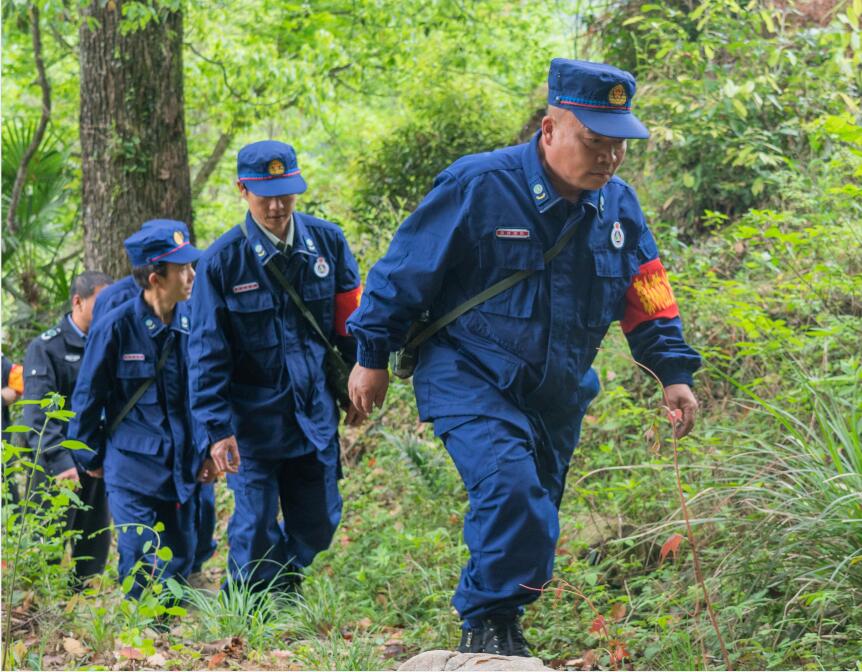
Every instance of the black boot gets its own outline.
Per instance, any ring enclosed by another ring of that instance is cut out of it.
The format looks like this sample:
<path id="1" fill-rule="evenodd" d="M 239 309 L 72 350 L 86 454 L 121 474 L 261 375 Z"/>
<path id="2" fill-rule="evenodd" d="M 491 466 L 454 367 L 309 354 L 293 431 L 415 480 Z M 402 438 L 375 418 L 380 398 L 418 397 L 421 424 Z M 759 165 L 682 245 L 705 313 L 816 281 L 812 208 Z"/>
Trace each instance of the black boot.
<path id="1" fill-rule="evenodd" d="M 487 653 L 508 656 L 532 657 L 529 646 L 524 636 L 518 616 L 501 618 L 497 617 L 484 618 L 480 626 L 462 630 L 462 637 L 457 650 L 461 653 Z"/>

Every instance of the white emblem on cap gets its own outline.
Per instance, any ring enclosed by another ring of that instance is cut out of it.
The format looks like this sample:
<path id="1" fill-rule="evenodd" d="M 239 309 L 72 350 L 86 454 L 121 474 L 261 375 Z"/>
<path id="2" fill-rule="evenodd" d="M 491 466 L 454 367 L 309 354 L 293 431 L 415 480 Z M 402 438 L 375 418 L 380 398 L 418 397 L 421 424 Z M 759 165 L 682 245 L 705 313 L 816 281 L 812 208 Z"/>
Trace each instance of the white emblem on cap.
<path id="1" fill-rule="evenodd" d="M 324 257 L 319 256 L 314 266 L 314 272 L 319 278 L 323 278 L 327 276 L 330 272 L 330 268 L 328 263 Z"/>
<path id="2" fill-rule="evenodd" d="M 625 235 L 621 227 L 621 223 L 618 221 L 613 224 L 613 228 L 610 237 L 612 245 L 617 249 L 621 249 L 623 247 L 625 240 Z"/>

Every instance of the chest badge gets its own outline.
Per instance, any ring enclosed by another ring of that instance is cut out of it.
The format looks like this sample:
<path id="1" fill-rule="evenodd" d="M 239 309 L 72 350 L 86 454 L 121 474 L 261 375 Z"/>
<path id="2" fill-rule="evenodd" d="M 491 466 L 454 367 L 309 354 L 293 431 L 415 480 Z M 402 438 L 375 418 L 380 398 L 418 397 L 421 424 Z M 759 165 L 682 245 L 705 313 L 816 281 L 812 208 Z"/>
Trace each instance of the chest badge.
<path id="1" fill-rule="evenodd" d="M 145 355 L 141 353 L 128 353 L 122 355 L 122 361 L 145 361 Z"/>
<path id="2" fill-rule="evenodd" d="M 254 291 L 259 289 L 259 283 L 255 282 L 251 282 L 233 286 L 232 291 L 235 294 L 246 293 L 244 292 Z"/>
<path id="3" fill-rule="evenodd" d="M 80 361 L 81 357 L 81 355 L 77 354 L 70 354 L 72 353 L 64 355 L 64 359 L 68 362 L 73 363 Z"/>
<path id="4" fill-rule="evenodd" d="M 496 228 L 495 234 L 497 238 L 510 239 L 530 239 L 530 230 L 525 228 Z"/>
<path id="5" fill-rule="evenodd" d="M 621 225 L 622 224 L 618 221 L 613 224 L 613 228 L 611 232 L 610 239 L 613 246 L 617 249 L 621 249 L 625 242 L 625 235 L 622 229 Z"/>
<path id="6" fill-rule="evenodd" d="M 319 256 L 316 261 L 314 265 L 314 272 L 317 277 L 323 278 L 327 277 L 330 271 L 330 267 L 328 263 L 324 257 Z"/>

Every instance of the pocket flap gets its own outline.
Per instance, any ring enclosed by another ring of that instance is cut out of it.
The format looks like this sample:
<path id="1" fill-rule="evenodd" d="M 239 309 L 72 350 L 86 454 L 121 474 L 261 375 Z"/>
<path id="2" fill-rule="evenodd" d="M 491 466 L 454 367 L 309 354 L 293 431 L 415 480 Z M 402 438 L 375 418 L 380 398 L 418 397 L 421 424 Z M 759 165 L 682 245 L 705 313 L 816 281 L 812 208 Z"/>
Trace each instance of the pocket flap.
<path id="1" fill-rule="evenodd" d="M 146 379 L 155 376 L 155 363 L 146 361 L 119 361 L 117 367 L 117 378 L 126 379 Z"/>
<path id="2" fill-rule="evenodd" d="M 225 296 L 225 301 L 230 311 L 240 313 L 245 313 L 258 312 L 274 308 L 274 301 L 272 296 L 269 291 L 262 288 L 257 290 L 245 292 L 237 294 L 230 293 Z"/>
<path id="3" fill-rule="evenodd" d="M 530 239 L 517 239 L 499 238 L 495 236 L 486 239 L 480 246 L 479 265 L 483 268 L 502 268 L 514 270 L 541 270 L 545 268 L 542 245 L 538 242 Z"/>
<path id="4" fill-rule="evenodd" d="M 607 250 L 594 250 L 593 255 L 595 262 L 596 275 L 600 277 L 616 278 L 631 277 L 637 272 L 638 267 L 636 254 L 629 253 L 621 251 L 606 249 Z"/>
<path id="5" fill-rule="evenodd" d="M 111 438 L 111 446 L 128 453 L 134 453 L 144 455 L 155 455 L 159 454 L 162 443 L 162 438 L 151 434 L 147 434 L 131 430 L 124 430 L 121 424 L 116 433 Z"/>

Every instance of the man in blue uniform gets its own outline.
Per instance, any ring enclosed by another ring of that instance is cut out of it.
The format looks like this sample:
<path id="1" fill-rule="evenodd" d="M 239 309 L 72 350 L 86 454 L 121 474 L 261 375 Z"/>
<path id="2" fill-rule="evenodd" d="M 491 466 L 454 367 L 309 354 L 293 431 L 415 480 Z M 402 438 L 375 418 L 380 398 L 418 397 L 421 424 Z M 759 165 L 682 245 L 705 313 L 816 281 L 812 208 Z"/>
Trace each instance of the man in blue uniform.
<path id="1" fill-rule="evenodd" d="M 214 555 L 217 545 L 214 539 L 216 519 L 215 487 L 213 483 L 200 483 L 195 492 L 197 519 L 195 526 L 197 537 L 195 557 L 190 576 L 190 583 L 196 585 L 195 576 L 201 571 L 203 564 Z M 141 290 L 131 273 L 130 274 L 108 286 L 97 296 L 93 310 L 93 322 L 96 322 L 103 316 L 119 305 L 139 295 Z M 176 221 L 177 227 L 186 241 L 190 238 L 188 229 L 184 223 Z M 131 262 L 132 257 L 129 248 L 129 240 L 134 241 L 139 232 L 123 242 Z M 145 230 L 150 226 L 158 226 L 162 220 L 150 220 L 141 227 Z"/>
<path id="2" fill-rule="evenodd" d="M 327 548 L 340 519 L 342 501 L 337 486 L 340 469 L 338 433 L 339 410 L 323 370 L 328 347 L 281 282 L 287 282 L 305 305 L 330 345 L 337 346 L 352 365 L 355 358 L 355 343 L 345 334 L 345 318 L 356 308 L 361 289 L 357 265 L 341 230 L 332 223 L 295 211 L 296 196 L 306 190 L 293 147 L 277 141 L 261 141 L 244 147 L 238 154 L 238 187 L 249 208 L 243 223 L 221 236 L 201 257 L 192 305 L 192 329 L 190 341 L 191 409 L 208 434 L 211 455 L 218 469 L 228 472 L 227 481 L 234 494 L 235 510 L 228 527 L 230 576 L 255 588 L 293 589 L 298 579 L 298 570 L 309 565 L 318 552 Z M 346 409 L 348 423 L 361 418 L 353 407 Z"/>
<path id="3" fill-rule="evenodd" d="M 187 577 L 192 567 L 196 543 L 194 494 L 198 479 L 211 480 L 216 472 L 205 458 L 205 438 L 192 420 L 188 405 L 188 337 L 190 321 L 186 304 L 195 276 L 192 264 L 201 254 L 189 243 L 184 224 L 170 220 L 153 221 L 126 241 L 135 279 L 143 292 L 117 307 L 92 326 L 71 404 L 76 413 L 68 435 L 86 443 L 93 451 L 76 451 L 75 458 L 85 471 L 103 474 L 113 521 L 118 530 L 119 574 L 124 580 L 139 560 L 161 565 L 161 579 Z M 173 551 L 168 563 L 152 557 L 156 539 L 152 529 L 158 521 L 165 526 L 157 542 Z M 144 586 L 137 580 L 128 594 L 137 598 Z M 143 535 L 137 534 L 137 525 L 148 526 Z"/>
<path id="4" fill-rule="evenodd" d="M 46 421 L 46 409 L 37 404 L 30 404 L 23 407 L 23 423 L 37 431 L 45 429 L 41 439 L 34 431 L 26 436 L 27 443 L 34 452 L 41 446 L 37 462 L 44 471 L 37 471 L 33 486 L 37 487 L 49 476 L 61 480 L 66 479 L 79 483 L 78 496 L 87 508 L 69 507 L 66 520 L 66 529 L 78 530 L 81 535 L 72 545 L 72 556 L 75 560 L 74 574 L 79 587 L 81 579 L 103 573 L 110 546 L 110 532 L 95 533 L 108 527 L 110 522 L 103 479 L 78 469 L 73 458 L 73 452 L 59 445 L 67 436 L 68 424 L 55 419 Z M 74 278 L 71 284 L 71 311 L 63 316 L 57 326 L 44 332 L 29 344 L 24 361 L 25 400 L 40 400 L 50 393 L 56 392 L 65 396 L 69 405 L 79 371 L 86 340 L 92 321 L 93 307 L 98 295 L 111 281 L 109 275 L 96 271 L 85 271 Z"/>
<path id="5" fill-rule="evenodd" d="M 551 578 L 565 476 L 587 406 L 600 388 L 591 364 L 611 322 L 620 319 L 635 358 L 659 374 L 670 408 L 681 412 L 680 437 L 691 429 L 697 404 L 689 386 L 701 359 L 684 341 L 678 310 L 633 188 L 614 175 L 625 154 L 627 138 L 645 138 L 649 133 L 630 111 L 636 80 L 628 73 L 603 64 L 554 59 L 549 74 L 549 110 L 532 142 L 490 153 L 463 157 L 439 175 L 431 192 L 398 230 L 386 255 L 371 269 L 360 307 L 347 323 L 358 342 L 358 361 L 350 380 L 351 398 L 362 413 L 383 402 L 388 384 L 388 354 L 404 345 L 408 326 L 426 310 L 434 321 L 497 282 L 521 270 L 525 277 L 508 289 L 484 301 L 435 333 L 419 350 L 414 386 L 421 419 L 433 422 L 468 490 L 471 510 L 464 523 L 464 537 L 471 555 L 452 601 L 463 621 L 460 651 L 530 655 L 519 624 L 520 612 L 539 595 L 522 586 L 538 588 Z M 556 256 L 545 259 L 557 243 L 562 243 Z"/>

